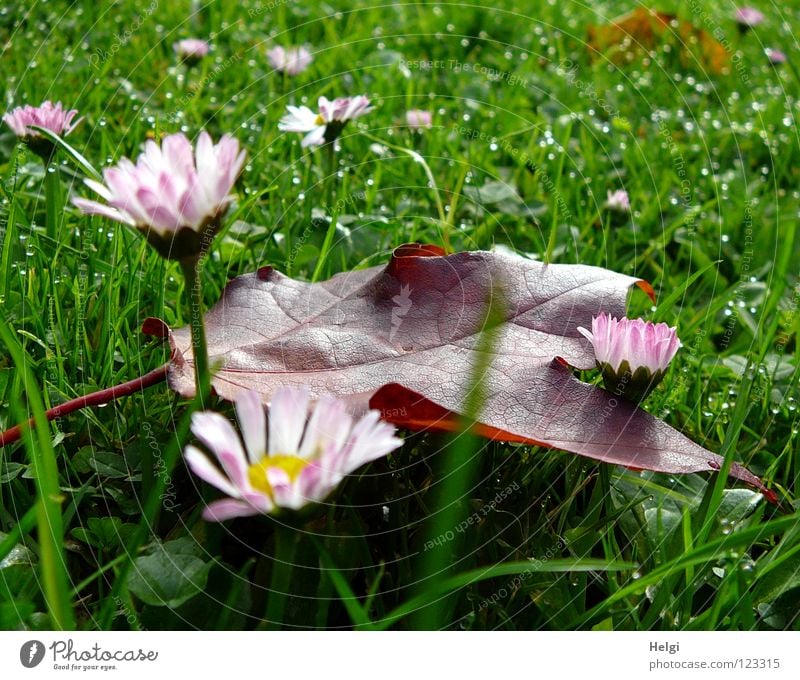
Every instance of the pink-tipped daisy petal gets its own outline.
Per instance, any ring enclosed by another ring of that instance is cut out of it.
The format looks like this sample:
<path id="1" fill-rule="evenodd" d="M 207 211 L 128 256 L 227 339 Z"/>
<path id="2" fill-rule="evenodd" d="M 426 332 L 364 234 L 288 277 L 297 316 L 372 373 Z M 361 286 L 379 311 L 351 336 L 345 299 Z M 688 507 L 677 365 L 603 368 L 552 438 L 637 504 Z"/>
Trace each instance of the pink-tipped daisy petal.
<path id="1" fill-rule="evenodd" d="M 218 459 L 229 477 L 238 488 L 250 488 L 247 479 L 247 471 L 248 465 L 238 436 L 229 421 L 221 415 L 213 412 L 194 413 L 192 419 L 191 430 L 200 441 L 204 443 Z"/>
<path id="2" fill-rule="evenodd" d="M 244 501 L 232 499 L 221 499 L 211 503 L 203 510 L 202 517 L 207 521 L 221 522 L 229 519 L 252 516 L 262 514 L 260 510 L 256 508 L 252 505 Z"/>
<path id="3" fill-rule="evenodd" d="M 194 446 L 189 445 L 185 448 L 184 455 L 187 464 L 196 475 L 208 483 L 214 486 L 224 493 L 235 498 L 240 497 L 240 492 L 218 469 L 208 458 L 207 456 Z"/>
<path id="4" fill-rule="evenodd" d="M 86 185 L 100 195 L 114 211 L 99 211 L 96 202 L 88 202 L 83 199 L 73 199 L 73 203 L 90 214 L 99 214 L 136 227 L 143 231 L 151 228 L 165 243 L 162 254 L 177 258 L 198 254 L 167 251 L 166 245 L 172 243 L 171 235 L 185 228 L 212 235 L 232 199 L 231 190 L 243 166 L 245 155 L 234 138 L 226 135 L 215 145 L 206 131 L 200 133 L 195 150 L 182 133 L 165 136 L 160 145 L 149 139 L 135 164 L 123 157 L 117 165 L 104 170 L 104 184 L 87 180 Z M 187 239 L 185 247 L 200 247 Z"/>

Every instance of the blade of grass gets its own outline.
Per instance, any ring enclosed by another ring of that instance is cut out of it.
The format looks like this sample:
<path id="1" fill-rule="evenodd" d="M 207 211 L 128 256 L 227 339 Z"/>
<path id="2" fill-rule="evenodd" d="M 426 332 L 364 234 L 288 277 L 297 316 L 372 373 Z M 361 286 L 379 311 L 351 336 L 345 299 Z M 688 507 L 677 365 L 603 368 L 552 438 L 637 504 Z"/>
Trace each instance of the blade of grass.
<path id="1" fill-rule="evenodd" d="M 558 204 L 560 193 L 561 180 L 572 130 L 572 122 L 570 122 L 565 129 L 561 144 L 561 149 L 554 184 L 554 198 L 556 202 L 552 210 L 552 221 L 544 258 L 544 263 L 550 263 L 552 259 L 552 255 L 556 245 L 558 222 L 561 212 L 558 208 Z"/>
<path id="2" fill-rule="evenodd" d="M 87 159 L 69 144 L 50 130 L 42 127 L 31 125 L 30 129 L 36 130 L 38 133 L 52 142 L 65 151 L 69 157 L 89 175 L 93 179 L 97 181 L 102 181 L 102 176 Z"/>
<path id="3" fill-rule="evenodd" d="M 328 227 L 312 277 L 311 281 L 316 282 L 322 274 L 323 268 L 326 263 L 335 236 L 338 219 L 338 209 L 336 207 L 330 217 L 330 223 Z"/>
<path id="4" fill-rule="evenodd" d="M 68 579 L 66 559 L 63 549 L 64 537 L 61 509 L 63 498 L 61 493 L 58 467 L 50 436 L 50 431 L 39 386 L 34 381 L 23 350 L 4 317 L 0 316 L 0 336 L 21 378 L 29 408 L 33 413 L 34 427 L 25 427 L 23 440 L 34 470 L 37 493 L 37 511 L 38 539 L 41 547 L 40 564 L 45 597 L 53 628 L 61 630 L 73 630 L 75 625 L 68 589 Z M 18 411 L 23 400 L 19 391 L 19 381 L 15 381 L 15 392 L 11 399 L 12 411 Z"/>
<path id="5" fill-rule="evenodd" d="M 629 597 L 643 592 L 648 586 L 660 584 L 670 575 L 684 571 L 688 567 L 710 563 L 727 552 L 744 546 L 749 547 L 758 541 L 780 534 L 796 525 L 798 518 L 794 515 L 776 519 L 726 535 L 708 542 L 680 555 L 669 562 L 656 568 L 621 588 L 585 613 L 576 623 L 581 626 L 595 623 L 608 614 L 611 607 Z"/>
<path id="6" fill-rule="evenodd" d="M 47 236 L 57 245 L 59 238 L 59 219 L 62 207 L 61 202 L 60 180 L 57 165 L 51 162 L 45 162 L 44 168 L 45 201 L 46 215 L 46 219 L 45 223 Z"/>
<path id="7" fill-rule="evenodd" d="M 19 542 L 23 536 L 30 532 L 37 522 L 39 509 L 38 504 L 31 507 L 18 521 L 13 527 L 0 544 L 0 562 L 2 562 Z"/>
<path id="8" fill-rule="evenodd" d="M 684 296 L 686 291 L 690 289 L 699 278 L 704 275 L 709 270 L 719 264 L 719 259 L 700 269 L 688 278 L 683 284 L 679 286 L 670 294 L 661 300 L 653 314 L 652 321 L 656 323 L 664 321 L 671 316 L 675 315 L 674 307 L 678 300 Z"/>
<path id="9" fill-rule="evenodd" d="M 460 527 L 466 514 L 465 498 L 472 487 L 479 461 L 478 450 L 480 438 L 471 431 L 477 420 L 484 397 L 483 378 L 491 360 L 496 328 L 503 322 L 501 308 L 505 301 L 487 300 L 487 313 L 478 343 L 478 360 L 472 368 L 473 372 L 459 429 L 452 435 L 440 461 L 438 475 L 441 480 L 436 507 L 440 509 L 427 521 L 429 541 L 434 543 L 434 548 L 423 552 L 420 560 L 419 583 L 426 587 L 429 580 L 434 583 L 446 577 L 454 567 L 453 560 L 461 553 L 462 533 L 454 530 Z M 440 606 L 422 608 L 417 615 L 416 627 L 425 630 L 437 630 L 443 625 L 447 607 Z M 441 543 L 436 538 L 453 534 L 451 539 Z"/>
<path id="10" fill-rule="evenodd" d="M 202 401 L 202 395 L 197 394 L 181 418 L 173 438 L 171 438 L 163 457 L 163 465 L 142 508 L 142 515 L 136 530 L 126 544 L 124 558 L 116 574 L 115 581 L 98 617 L 98 626 L 100 630 L 108 630 L 115 615 L 117 604 L 121 595 L 127 591 L 127 577 L 139 550 L 155 529 L 166 487 L 170 480 L 172 471 L 181 453 L 183 444 L 187 440 L 192 414 L 199 408 Z"/>
<path id="11" fill-rule="evenodd" d="M 750 362 L 748 362 L 741 381 L 735 408 L 733 412 L 721 447 L 720 454 L 724 460 L 713 480 L 707 487 L 695 518 L 694 541 L 700 544 L 704 544 L 717 520 L 717 514 L 721 505 L 736 447 L 744 422 L 751 407 L 749 396 L 753 381 L 753 375 Z"/>
<path id="12" fill-rule="evenodd" d="M 341 573 L 335 566 L 331 557 L 324 547 L 318 540 L 314 540 L 314 544 L 318 549 L 321 563 L 325 570 L 325 576 L 330 579 L 356 628 L 361 628 L 372 629 L 372 622 L 368 614 L 361 605 L 358 599 Z"/>
<path id="13" fill-rule="evenodd" d="M 384 618 L 374 623 L 375 628 L 382 630 L 387 629 L 399 620 L 423 607 L 435 603 L 436 599 L 463 588 L 488 579 L 504 576 L 530 575 L 536 573 L 558 573 L 604 571 L 622 571 L 636 569 L 638 565 L 626 562 L 610 562 L 598 559 L 552 559 L 545 561 L 538 560 L 510 562 L 487 567 L 478 568 L 439 581 L 434 586 L 411 598 L 393 610 Z"/>

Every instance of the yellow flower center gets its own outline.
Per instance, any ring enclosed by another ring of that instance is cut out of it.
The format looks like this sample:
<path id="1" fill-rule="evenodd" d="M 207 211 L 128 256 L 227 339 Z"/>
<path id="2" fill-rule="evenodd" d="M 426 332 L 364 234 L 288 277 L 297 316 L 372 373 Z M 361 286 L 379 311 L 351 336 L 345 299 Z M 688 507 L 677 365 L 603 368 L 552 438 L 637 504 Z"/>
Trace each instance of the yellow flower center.
<path id="1" fill-rule="evenodd" d="M 318 114 L 315 120 L 315 125 L 321 125 L 325 124 L 325 120 L 321 114 Z"/>
<path id="2" fill-rule="evenodd" d="M 293 482 L 297 479 L 301 472 L 307 465 L 308 461 L 298 456 L 278 454 L 279 455 L 267 456 L 257 463 L 250 465 L 248 469 L 248 478 L 252 487 L 272 497 L 272 489 L 267 476 L 267 472 L 268 468 L 279 468 L 286 472 L 291 482 Z"/>

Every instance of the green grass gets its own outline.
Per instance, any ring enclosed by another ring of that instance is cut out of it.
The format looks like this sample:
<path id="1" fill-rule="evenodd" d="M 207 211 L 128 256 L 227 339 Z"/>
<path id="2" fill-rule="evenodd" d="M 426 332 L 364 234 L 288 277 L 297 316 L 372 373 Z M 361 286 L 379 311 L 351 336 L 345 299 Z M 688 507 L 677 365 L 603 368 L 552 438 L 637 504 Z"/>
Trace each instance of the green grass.
<path id="1" fill-rule="evenodd" d="M 674 44 L 620 67 L 585 50 L 586 28 L 633 7 L 633 3 L 534 3 L 506 0 L 489 9 L 473 4 L 426 3 L 378 7 L 350 0 L 330 6 L 312 2 L 162 3 L 148 16 L 145 3 L 50 2 L 0 14 L 4 100 L 8 106 L 59 99 L 86 117 L 67 141 L 96 168 L 137 153 L 144 139 L 179 130 L 235 133 L 249 153 L 236 204 L 202 271 L 205 304 L 212 305 L 229 279 L 268 263 L 297 278 L 321 280 L 337 272 L 384 262 L 394 246 L 413 240 L 472 250 L 503 246 L 556 262 L 600 265 L 650 280 L 659 296 L 656 307 L 641 293 L 631 294 L 630 313 L 675 323 L 685 346 L 646 408 L 703 445 L 747 466 L 780 494 L 780 508 L 721 476 L 636 473 L 549 450 L 408 434 L 404 448 L 346 482 L 326 509 L 306 521 L 288 546 L 271 518 L 239 519 L 220 526 L 203 523 L 199 511 L 215 494 L 191 478 L 178 456 L 191 406 L 159 385 L 139 395 L 60 418 L 44 428 L 41 409 L 144 374 L 167 360 L 166 346 L 140 333 L 142 320 L 156 315 L 175 328 L 189 322 L 179 265 L 163 261 L 135 232 L 104 220 L 82 217 L 65 199 L 90 192 L 79 184 L 87 171 L 61 150 L 57 158 L 60 186 L 50 181 L 48 204 L 41 160 L 20 146 L 5 125 L 0 132 L 0 429 L 37 415 L 36 427 L 20 442 L 0 450 L 0 628 L 112 629 L 255 628 L 371 628 L 751 630 L 799 629 L 800 543 L 796 495 L 800 472 L 796 339 L 800 328 L 800 270 L 797 112 L 800 3 L 760 4 L 769 19 L 764 27 L 743 36 L 716 2 L 659 4 L 711 32 L 719 30 L 737 59 L 729 74 L 711 74 Z M 286 104 L 361 92 L 375 100 L 376 111 L 345 129 L 333 181 L 322 153 L 301 150 L 299 137 L 276 130 Z M 291 80 L 269 72 L 263 49 L 273 43 L 312 45 L 316 60 L 307 72 Z M 188 36 L 211 37 L 213 55 L 189 73 L 175 64 L 171 43 Z M 626 188 L 635 218 L 616 222 L 602 208 L 607 190 Z M 408 107 L 435 110 L 434 129 L 415 135 L 399 125 Z M 790 64 L 773 69 L 762 54 L 767 45 L 787 51 Z M 473 449 L 469 467 L 453 480 L 442 468 Z M 516 201 L 490 183 L 503 182 L 522 198 Z M 287 584 L 290 597 L 270 596 L 270 588 Z M 291 556 L 292 568 L 276 567 L 279 555 Z M 337 223 L 319 217 L 327 202 Z M 476 518 L 463 533 L 454 529 L 469 516 Z M 140 585 L 149 578 L 160 590 L 148 593 Z M 480 63 L 484 72 L 457 67 Z"/>

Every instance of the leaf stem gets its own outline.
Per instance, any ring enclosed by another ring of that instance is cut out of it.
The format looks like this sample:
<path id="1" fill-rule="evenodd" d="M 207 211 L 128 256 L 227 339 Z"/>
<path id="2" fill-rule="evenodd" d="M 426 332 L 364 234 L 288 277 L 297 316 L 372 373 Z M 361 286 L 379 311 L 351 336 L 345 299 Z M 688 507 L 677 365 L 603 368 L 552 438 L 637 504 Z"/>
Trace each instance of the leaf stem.
<path id="1" fill-rule="evenodd" d="M 84 408 L 104 404 L 122 397 L 137 393 L 148 387 L 164 381 L 167 375 L 169 364 L 165 364 L 142 376 L 118 385 L 81 396 L 47 410 L 45 414 L 46 419 L 50 421 Z M 0 448 L 15 441 L 19 440 L 22 434 L 22 425 L 17 425 L 0 434 Z M 35 421 L 31 418 L 28 422 L 28 427 L 33 427 Z"/>

